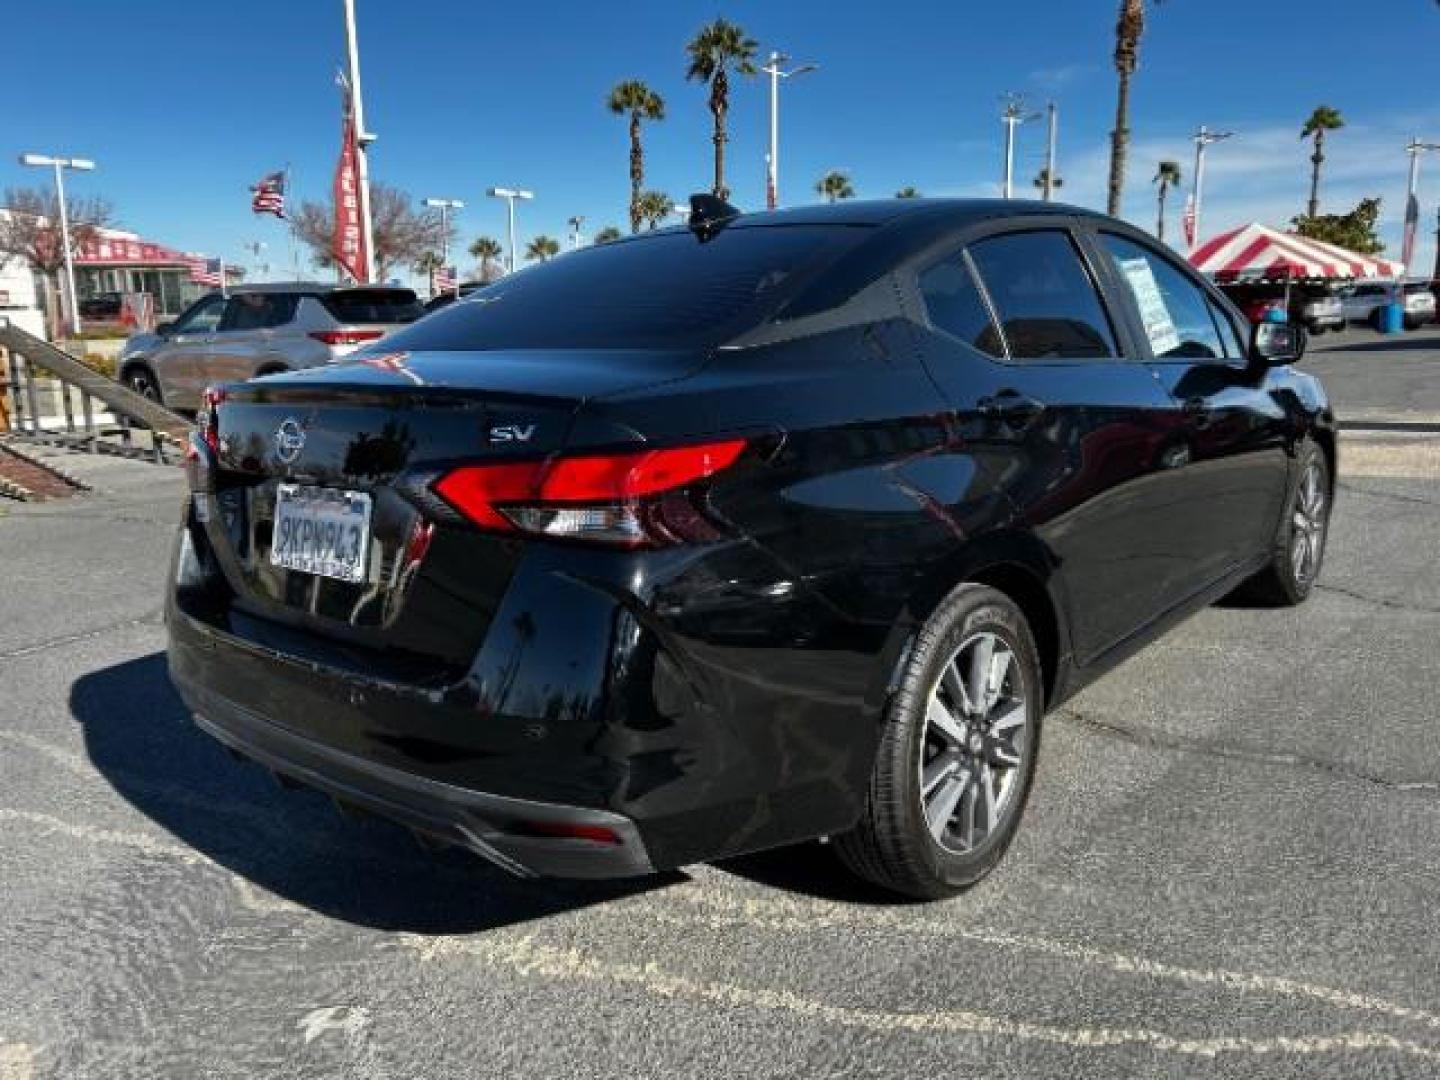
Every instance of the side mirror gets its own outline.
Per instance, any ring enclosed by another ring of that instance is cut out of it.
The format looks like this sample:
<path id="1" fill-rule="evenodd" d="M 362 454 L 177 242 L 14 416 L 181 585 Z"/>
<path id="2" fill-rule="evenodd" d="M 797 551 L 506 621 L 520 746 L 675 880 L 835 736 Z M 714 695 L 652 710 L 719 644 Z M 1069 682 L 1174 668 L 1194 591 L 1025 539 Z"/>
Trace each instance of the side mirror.
<path id="1" fill-rule="evenodd" d="M 169 336 L 174 330 L 174 322 L 163 322 L 156 325 L 154 332 L 158 335 L 164 337 Z"/>
<path id="2" fill-rule="evenodd" d="M 1263 321 L 1253 325 L 1250 346 L 1250 360 L 1258 366 L 1268 368 L 1281 366 L 1298 362 L 1304 354 L 1307 336 L 1302 326 L 1289 323 Z"/>

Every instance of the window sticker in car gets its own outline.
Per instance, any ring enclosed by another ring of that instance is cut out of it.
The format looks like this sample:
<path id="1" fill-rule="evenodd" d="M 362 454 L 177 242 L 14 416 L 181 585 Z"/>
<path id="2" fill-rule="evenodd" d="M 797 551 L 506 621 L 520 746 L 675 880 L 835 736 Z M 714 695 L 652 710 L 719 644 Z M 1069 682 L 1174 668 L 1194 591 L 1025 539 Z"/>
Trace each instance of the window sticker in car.
<path id="1" fill-rule="evenodd" d="M 1143 258 L 1117 260 L 1135 296 L 1143 324 L 1153 352 L 1159 357 L 1179 348 L 1181 340 L 1148 260 Z"/>

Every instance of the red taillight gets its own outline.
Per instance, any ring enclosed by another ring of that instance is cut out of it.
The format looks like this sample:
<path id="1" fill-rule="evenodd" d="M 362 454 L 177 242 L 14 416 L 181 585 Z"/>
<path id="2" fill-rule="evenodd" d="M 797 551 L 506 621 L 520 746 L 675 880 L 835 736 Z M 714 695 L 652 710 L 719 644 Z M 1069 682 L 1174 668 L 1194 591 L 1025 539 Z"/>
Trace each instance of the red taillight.
<path id="1" fill-rule="evenodd" d="M 606 826 L 586 823 L 527 821 L 517 823 L 514 831 L 524 835 L 557 839 L 577 839 L 601 844 L 616 845 L 623 845 L 623 839 L 616 831 Z"/>
<path id="2" fill-rule="evenodd" d="M 380 330 L 333 330 L 313 331 L 309 332 L 309 336 L 328 345 L 354 345 L 376 340 L 382 337 L 384 332 Z"/>
<path id="3" fill-rule="evenodd" d="M 212 386 L 205 389 L 202 396 L 202 406 L 197 415 L 197 425 L 203 439 L 212 453 L 218 453 L 219 447 L 218 422 L 218 407 L 226 399 L 226 391 L 222 388 Z"/>
<path id="4" fill-rule="evenodd" d="M 474 523 L 487 528 L 565 538 L 593 540 L 632 547 L 715 535 L 695 510 L 664 514 L 668 498 L 656 498 L 690 487 L 735 463 L 747 445 L 743 439 L 708 444 L 616 454 L 559 457 L 548 461 L 462 466 L 441 477 L 434 485 L 435 493 Z M 681 528 L 666 523 L 666 518 L 672 518 Z"/>

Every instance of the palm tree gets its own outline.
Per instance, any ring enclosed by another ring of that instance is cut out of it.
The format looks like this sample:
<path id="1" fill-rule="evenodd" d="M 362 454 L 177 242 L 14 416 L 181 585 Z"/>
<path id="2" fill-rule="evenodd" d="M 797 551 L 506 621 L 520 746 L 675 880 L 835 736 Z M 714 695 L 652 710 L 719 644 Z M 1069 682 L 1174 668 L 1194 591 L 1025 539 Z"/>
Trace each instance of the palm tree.
<path id="1" fill-rule="evenodd" d="M 489 236 L 480 236 L 468 248 L 469 254 L 479 262 L 479 276 L 482 281 L 489 281 L 503 275 L 500 269 L 500 259 L 504 249 L 499 241 Z"/>
<path id="2" fill-rule="evenodd" d="M 1046 187 L 1047 177 L 1049 173 L 1049 167 L 1043 165 L 1033 180 L 1033 185 L 1043 192 Z M 1063 178 L 1057 173 L 1049 181 L 1049 185 L 1052 191 L 1063 187 L 1064 183 Z"/>
<path id="3" fill-rule="evenodd" d="M 559 253 L 560 245 L 558 241 L 545 235 L 541 235 L 536 237 L 527 245 L 525 255 L 527 261 L 546 261 Z"/>
<path id="4" fill-rule="evenodd" d="M 596 232 L 593 238 L 593 244 L 598 245 L 612 242 L 621 238 L 623 234 L 620 229 L 612 225 L 607 225 Z"/>
<path id="5" fill-rule="evenodd" d="M 907 185 L 898 190 L 895 194 L 895 198 L 905 199 L 918 198 L 922 196 L 919 190 L 912 186 Z"/>
<path id="6" fill-rule="evenodd" d="M 1139 45 L 1145 26 L 1145 0 L 1120 0 L 1114 56 L 1114 63 L 1118 76 L 1118 85 L 1115 127 L 1111 134 L 1111 156 L 1108 186 L 1107 211 L 1111 216 L 1119 216 L 1130 133 L 1129 126 L 1129 99 L 1131 79 L 1137 67 Z"/>
<path id="7" fill-rule="evenodd" d="M 1300 134 L 1301 139 L 1313 138 L 1314 151 L 1311 157 L 1312 169 L 1311 183 L 1307 214 L 1311 218 L 1317 217 L 1319 204 L 1318 196 L 1321 168 L 1324 160 L 1323 145 L 1326 132 L 1336 130 L 1344 126 L 1345 122 L 1339 111 L 1326 105 L 1321 105 L 1316 107 L 1305 123 Z"/>
<path id="8" fill-rule="evenodd" d="M 685 78 L 706 82 L 710 89 L 708 105 L 713 117 L 714 169 L 713 194 L 722 199 L 728 198 L 729 191 L 724 178 L 724 149 L 727 138 L 725 126 L 729 103 L 729 74 L 732 69 L 742 75 L 754 75 L 757 69 L 753 63 L 758 44 L 746 35 L 742 28 L 722 18 L 718 18 L 713 22 L 704 26 L 686 46 L 690 61 Z"/>
<path id="9" fill-rule="evenodd" d="M 651 231 L 663 224 L 675 205 L 670 196 L 662 192 L 652 190 L 642 193 L 639 198 L 638 207 L 640 217 Z"/>
<path id="10" fill-rule="evenodd" d="M 1178 162 L 1171 160 L 1161 160 L 1152 182 L 1158 184 L 1157 196 L 1158 202 L 1158 210 L 1156 236 L 1162 242 L 1165 237 L 1165 221 L 1166 201 L 1169 188 L 1173 186 L 1178 187 L 1182 180 L 1181 168 Z"/>
<path id="11" fill-rule="evenodd" d="M 419 274 L 426 278 L 432 293 L 434 293 L 434 273 L 443 267 L 444 263 L 440 254 L 433 251 L 428 251 L 421 254 L 414 262 L 413 269 Z"/>
<path id="12" fill-rule="evenodd" d="M 831 171 L 820 178 L 814 189 L 828 200 L 832 204 L 838 200 L 852 198 L 856 195 L 848 175 L 840 171 Z"/>
<path id="13" fill-rule="evenodd" d="M 630 221 L 632 234 L 639 232 L 641 221 L 639 203 L 644 177 L 643 151 L 641 141 L 641 120 L 660 120 L 664 118 L 665 105 L 662 98 L 642 82 L 637 80 L 628 80 L 615 85 L 607 100 L 607 106 L 612 113 L 629 116 L 630 154 L 629 172 L 631 185 Z"/>

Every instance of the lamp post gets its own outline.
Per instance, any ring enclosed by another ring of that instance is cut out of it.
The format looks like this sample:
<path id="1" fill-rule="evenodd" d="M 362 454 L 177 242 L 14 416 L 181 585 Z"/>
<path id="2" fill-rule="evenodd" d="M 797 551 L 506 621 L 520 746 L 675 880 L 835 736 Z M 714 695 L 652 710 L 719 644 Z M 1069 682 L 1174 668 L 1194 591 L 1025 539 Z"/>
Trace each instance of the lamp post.
<path id="1" fill-rule="evenodd" d="M 1191 251 L 1199 243 L 1201 235 L 1201 218 L 1204 172 L 1205 150 L 1211 144 L 1233 137 L 1235 133 L 1230 131 L 1214 132 L 1201 125 L 1193 138 L 1196 146 L 1195 163 L 1192 179 L 1192 234 L 1194 241 L 1191 246 Z"/>
<path id="2" fill-rule="evenodd" d="M 772 51 L 767 65 L 759 69 L 770 76 L 770 90 L 769 151 L 767 157 L 767 208 L 772 210 L 778 208 L 778 104 L 780 80 L 794 77 L 818 69 L 819 65 L 815 63 L 806 63 L 787 71 L 780 66 L 788 61 L 789 57 L 777 51 Z"/>
<path id="3" fill-rule="evenodd" d="M 581 245 L 582 236 L 581 231 L 584 221 L 586 220 L 584 215 L 574 215 L 567 219 L 567 223 L 569 227 L 569 239 L 571 250 L 578 250 Z"/>
<path id="4" fill-rule="evenodd" d="M 53 168 L 61 230 L 61 236 L 67 284 L 67 293 L 71 332 L 78 333 L 81 328 L 67 210 L 63 179 L 63 170 L 93 171 L 96 165 L 90 159 L 70 158 L 30 153 L 20 155 L 20 163 L 24 166 Z"/>
<path id="5" fill-rule="evenodd" d="M 347 49 L 348 71 L 347 83 L 356 150 L 357 183 L 362 235 L 365 254 L 363 269 L 366 283 L 373 283 L 375 274 L 373 223 L 368 175 L 368 147 L 377 137 L 367 131 L 364 121 L 354 0 L 343 0 Z"/>
<path id="6" fill-rule="evenodd" d="M 464 202 L 456 199 L 434 198 L 426 198 L 423 203 L 428 207 L 439 209 L 441 220 L 441 259 L 442 267 L 448 267 L 449 219 L 449 214 L 452 210 L 457 211 L 464 208 Z M 459 292 L 459 276 L 458 271 L 454 277 L 454 290 L 457 296 Z"/>
<path id="7" fill-rule="evenodd" d="M 1001 117 L 1005 130 L 1003 197 L 1010 200 L 1013 196 L 1013 177 L 1015 130 L 1019 125 L 1039 118 L 1040 114 L 1032 112 L 1028 113 L 1022 98 L 1014 93 L 1006 97 L 1006 104 Z"/>
<path id="8" fill-rule="evenodd" d="M 1046 161 L 1044 169 L 1043 200 L 1047 202 L 1052 200 L 1056 177 L 1056 167 L 1058 124 L 1058 109 L 1054 102 L 1047 104 L 1047 134 Z"/>
<path id="9" fill-rule="evenodd" d="M 508 272 L 514 274 L 516 266 L 515 207 L 516 200 L 530 200 L 534 198 L 534 193 L 527 190 L 498 187 L 490 187 L 486 193 L 490 196 L 506 200 L 508 212 L 508 236 L 509 240 L 508 261 Z"/>
<path id="10" fill-rule="evenodd" d="M 1418 224 L 1419 211 L 1417 195 L 1420 155 L 1424 152 L 1440 150 L 1440 144 L 1423 142 L 1413 137 L 1405 149 L 1410 158 L 1402 249 L 1402 260 L 1406 273 L 1410 273 Z"/>

